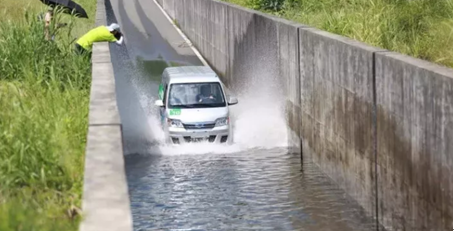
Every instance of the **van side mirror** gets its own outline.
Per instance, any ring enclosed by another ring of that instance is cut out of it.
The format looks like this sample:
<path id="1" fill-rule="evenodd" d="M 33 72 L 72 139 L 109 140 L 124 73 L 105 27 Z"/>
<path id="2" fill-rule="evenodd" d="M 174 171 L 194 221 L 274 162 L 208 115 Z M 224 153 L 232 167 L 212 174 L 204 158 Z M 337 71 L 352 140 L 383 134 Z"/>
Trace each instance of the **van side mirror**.
<path id="1" fill-rule="evenodd" d="M 228 101 L 228 105 L 233 105 L 238 104 L 238 102 L 237 98 L 233 97 L 229 97 Z"/>
<path id="2" fill-rule="evenodd" d="M 162 107 L 164 106 L 164 104 L 162 100 L 156 100 L 155 102 L 155 106 Z"/>

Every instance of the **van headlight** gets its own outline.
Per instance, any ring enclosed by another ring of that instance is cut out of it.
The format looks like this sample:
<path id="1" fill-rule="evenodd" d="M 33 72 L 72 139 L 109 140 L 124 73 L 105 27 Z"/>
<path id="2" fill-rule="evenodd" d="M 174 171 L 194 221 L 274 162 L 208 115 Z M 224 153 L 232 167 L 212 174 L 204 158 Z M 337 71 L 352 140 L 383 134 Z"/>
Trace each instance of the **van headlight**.
<path id="1" fill-rule="evenodd" d="M 220 118 L 216 120 L 215 126 L 217 127 L 221 126 L 225 126 L 229 124 L 229 118 L 227 117 L 223 117 L 225 118 Z"/>
<path id="2" fill-rule="evenodd" d="M 169 127 L 180 128 L 184 127 L 183 126 L 182 122 L 180 120 L 172 119 L 168 119 L 167 122 Z"/>

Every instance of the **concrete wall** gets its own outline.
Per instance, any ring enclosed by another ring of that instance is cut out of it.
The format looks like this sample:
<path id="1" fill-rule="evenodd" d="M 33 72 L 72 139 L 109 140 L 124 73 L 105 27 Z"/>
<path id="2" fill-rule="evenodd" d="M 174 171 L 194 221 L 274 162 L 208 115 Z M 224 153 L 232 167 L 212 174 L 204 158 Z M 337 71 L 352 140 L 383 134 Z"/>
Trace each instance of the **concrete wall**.
<path id="1" fill-rule="evenodd" d="M 294 153 L 302 153 L 302 148 L 300 140 L 302 130 L 301 121 L 301 96 L 302 92 L 300 74 L 300 53 L 299 55 L 300 45 L 299 41 L 300 35 L 299 28 L 303 28 L 301 25 L 281 20 L 278 26 L 278 46 L 279 54 L 278 59 L 279 77 L 284 80 L 283 92 L 285 92 L 286 98 L 286 105 L 285 109 L 287 117 L 287 121 L 289 129 L 289 150 Z"/>
<path id="2" fill-rule="evenodd" d="M 436 65 L 392 52 L 376 53 L 375 62 L 375 70 L 377 106 L 377 135 L 379 213 L 380 222 L 397 230 L 452 230 L 452 186 L 453 179 L 452 158 L 453 152 L 452 139 L 452 107 L 453 103 L 452 98 L 453 93 L 452 84 L 452 69 L 442 68 Z"/>
<path id="3" fill-rule="evenodd" d="M 164 9 L 176 20 L 180 27 L 216 71 L 222 75 L 225 82 L 232 87 L 248 84 L 269 83 L 262 91 L 279 91 L 285 106 L 290 137 L 289 146 L 296 151 L 302 149 L 302 153 L 311 159 L 342 188 L 364 208 L 364 212 L 374 217 L 388 230 L 448 230 L 452 221 L 452 70 L 373 47 L 339 36 L 222 2 L 211 0 L 160 0 Z"/>
<path id="4" fill-rule="evenodd" d="M 366 213 L 371 216 L 375 216 L 375 161 L 373 149 L 374 134 L 373 129 L 373 55 L 378 49 L 364 45 L 346 38 L 315 29 L 302 29 L 300 31 L 300 65 L 302 85 L 302 126 L 303 152 L 310 155 L 316 164 L 364 208 Z"/>
<path id="5" fill-rule="evenodd" d="M 89 231 L 112 230 L 125 231 L 132 230 L 132 218 L 130 210 L 130 204 L 124 166 L 124 162 L 122 138 L 122 127 L 117 106 L 117 102 L 115 90 L 115 83 L 108 42 L 94 44 L 92 58 L 92 79 L 90 96 L 89 121 L 85 159 L 85 164 L 83 194 L 82 202 L 83 218 L 80 227 L 80 231 Z M 96 25 L 106 25 L 106 14 L 104 0 L 97 0 Z"/>

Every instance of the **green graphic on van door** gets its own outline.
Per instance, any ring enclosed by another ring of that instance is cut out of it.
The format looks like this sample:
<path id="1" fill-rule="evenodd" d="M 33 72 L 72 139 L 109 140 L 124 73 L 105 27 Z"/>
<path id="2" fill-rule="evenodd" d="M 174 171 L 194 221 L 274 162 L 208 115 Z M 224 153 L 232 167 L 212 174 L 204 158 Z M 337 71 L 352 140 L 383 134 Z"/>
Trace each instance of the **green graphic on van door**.
<path id="1" fill-rule="evenodd" d="M 171 109 L 169 112 L 169 114 L 170 116 L 175 115 L 181 115 L 181 109 Z"/>
<path id="2" fill-rule="evenodd" d="M 160 83 L 158 92 L 159 98 L 161 101 L 163 99 L 164 91 L 163 84 L 161 84 Z"/>

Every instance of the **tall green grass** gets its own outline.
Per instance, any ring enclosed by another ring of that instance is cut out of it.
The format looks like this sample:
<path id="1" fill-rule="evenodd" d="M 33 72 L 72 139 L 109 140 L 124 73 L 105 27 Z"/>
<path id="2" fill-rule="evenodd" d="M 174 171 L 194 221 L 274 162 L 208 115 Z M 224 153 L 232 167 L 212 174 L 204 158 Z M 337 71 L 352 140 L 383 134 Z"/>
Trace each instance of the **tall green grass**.
<path id="1" fill-rule="evenodd" d="M 345 36 L 368 44 L 433 62 L 449 67 L 453 67 L 453 0 L 448 0 L 224 0 L 246 7 L 266 12 L 337 34 Z"/>
<path id="2" fill-rule="evenodd" d="M 73 50 L 74 31 L 75 19 L 64 16 L 69 25 L 58 32 L 55 42 L 44 41 L 44 26 L 42 21 L 38 21 L 36 16 L 38 12 L 30 8 L 23 11 L 23 16 L 14 20 L 4 17 L 0 19 L 0 163 L 0 230 L 77 230 L 79 219 L 77 211 L 80 206 L 83 176 L 84 152 L 86 140 L 91 65 L 89 60 L 85 57 L 74 55 Z M 55 23 L 61 22 L 61 17 L 57 16 Z"/>

